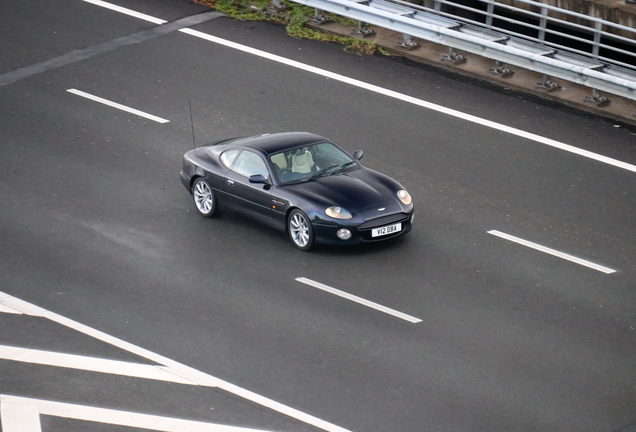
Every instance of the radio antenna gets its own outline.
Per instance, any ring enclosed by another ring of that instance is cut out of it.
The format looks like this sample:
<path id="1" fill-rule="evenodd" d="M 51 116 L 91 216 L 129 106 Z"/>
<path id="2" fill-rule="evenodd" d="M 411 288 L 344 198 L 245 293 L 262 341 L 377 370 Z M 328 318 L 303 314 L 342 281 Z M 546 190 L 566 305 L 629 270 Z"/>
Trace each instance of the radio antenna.
<path id="1" fill-rule="evenodd" d="M 193 144 L 193 149 L 196 156 L 196 144 L 194 127 L 193 120 L 192 107 L 191 100 L 189 100 L 189 108 L 191 123 L 192 136 Z"/>

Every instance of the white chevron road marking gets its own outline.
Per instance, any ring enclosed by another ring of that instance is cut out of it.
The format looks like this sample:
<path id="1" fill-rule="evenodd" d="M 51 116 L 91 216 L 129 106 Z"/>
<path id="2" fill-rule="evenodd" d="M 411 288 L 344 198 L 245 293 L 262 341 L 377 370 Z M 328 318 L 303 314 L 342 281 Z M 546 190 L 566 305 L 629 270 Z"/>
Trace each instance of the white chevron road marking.
<path id="1" fill-rule="evenodd" d="M 42 317 L 109 344 L 157 364 L 159 369 L 175 376 L 175 381 L 178 377 L 183 380 L 174 382 L 187 382 L 193 385 L 215 387 L 285 415 L 329 432 L 351 432 L 346 429 L 295 409 L 190 367 L 85 325 L 0 291 L 0 306 L 31 316 Z M 78 360 L 58 353 L 45 352 L 50 356 L 50 361 L 67 362 Z M 103 361 L 93 361 L 93 366 L 98 367 L 111 368 L 118 363 L 109 360 L 99 359 Z M 147 368 L 130 367 L 131 363 L 121 362 L 130 370 L 135 369 L 140 373 L 140 371 L 148 372 Z M 3 432 L 14 432 L 4 429 Z M 5 347 L 7 355 L 10 351 Z M 155 369 L 152 373 L 159 373 Z"/>
<path id="2" fill-rule="evenodd" d="M 21 348 L 10 346 L 0 345 L 0 359 L 50 366 L 60 367 L 95 372 L 171 382 L 183 384 L 196 385 L 196 383 L 171 373 L 161 366 L 157 366 L 113 360 L 55 352 Z"/>
<path id="3" fill-rule="evenodd" d="M 266 432 L 259 430 L 174 418 L 79 405 L 5 395 L 0 395 L 0 412 L 1 422 L 3 432 L 42 432 L 40 421 L 40 415 L 45 415 L 129 427 L 166 432 Z"/>

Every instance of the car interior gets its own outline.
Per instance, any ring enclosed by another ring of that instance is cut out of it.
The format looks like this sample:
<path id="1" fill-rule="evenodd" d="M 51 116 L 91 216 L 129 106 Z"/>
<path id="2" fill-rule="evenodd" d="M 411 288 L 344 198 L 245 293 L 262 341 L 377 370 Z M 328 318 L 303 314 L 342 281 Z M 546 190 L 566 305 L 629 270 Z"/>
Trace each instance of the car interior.
<path id="1" fill-rule="evenodd" d="M 285 183 L 306 178 L 310 175 L 324 168 L 332 166 L 339 166 L 352 160 L 349 156 L 333 145 L 329 143 L 321 143 L 277 153 L 270 156 L 270 159 L 276 171 L 276 175 L 281 183 Z"/>
<path id="2" fill-rule="evenodd" d="M 233 168 L 234 171 L 247 177 L 258 174 L 264 175 L 262 176 L 268 179 L 269 174 L 264 161 L 260 156 L 250 151 L 244 150 L 239 156 Z"/>

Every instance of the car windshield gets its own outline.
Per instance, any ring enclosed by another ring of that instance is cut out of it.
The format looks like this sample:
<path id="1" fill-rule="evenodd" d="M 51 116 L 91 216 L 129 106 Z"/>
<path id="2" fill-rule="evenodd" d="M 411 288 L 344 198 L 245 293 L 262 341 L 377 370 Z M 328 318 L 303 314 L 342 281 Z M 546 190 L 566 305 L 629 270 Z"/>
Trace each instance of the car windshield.
<path id="1" fill-rule="evenodd" d="M 354 166 L 358 163 L 340 149 L 331 143 L 321 143 L 292 149 L 270 155 L 270 161 L 276 172 L 276 175 L 280 183 L 287 183 L 299 181 L 307 181 L 325 175 L 332 173 L 344 166 Z"/>

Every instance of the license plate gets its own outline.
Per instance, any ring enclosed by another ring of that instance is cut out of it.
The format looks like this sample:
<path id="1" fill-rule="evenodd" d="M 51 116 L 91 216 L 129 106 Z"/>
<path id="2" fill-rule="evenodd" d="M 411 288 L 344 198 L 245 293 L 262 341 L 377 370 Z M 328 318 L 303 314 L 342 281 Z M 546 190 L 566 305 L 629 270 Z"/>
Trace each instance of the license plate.
<path id="1" fill-rule="evenodd" d="M 373 229 L 372 232 L 372 237 L 377 237 L 386 235 L 401 231 L 401 222 L 396 224 L 382 227 Z"/>

